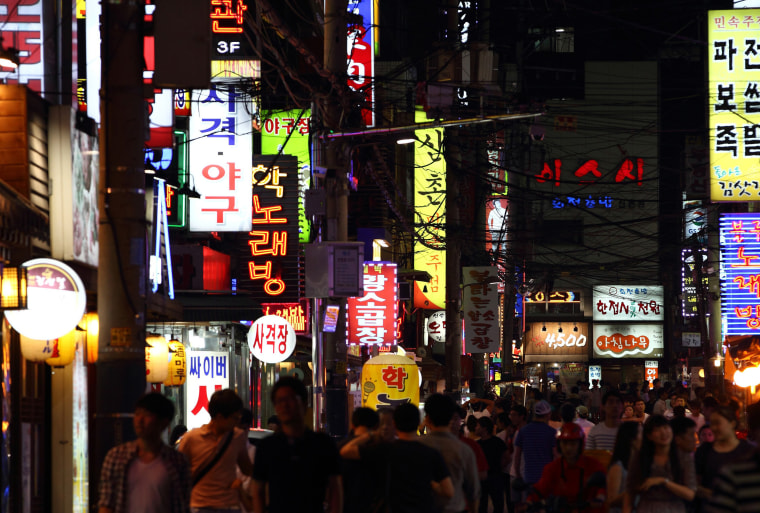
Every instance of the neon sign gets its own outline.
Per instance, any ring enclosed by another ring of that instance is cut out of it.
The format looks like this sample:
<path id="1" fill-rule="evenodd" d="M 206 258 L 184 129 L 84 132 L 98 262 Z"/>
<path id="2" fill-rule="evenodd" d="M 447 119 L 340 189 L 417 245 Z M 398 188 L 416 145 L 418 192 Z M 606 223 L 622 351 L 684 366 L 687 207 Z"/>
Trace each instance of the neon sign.
<path id="1" fill-rule="evenodd" d="M 382 345 L 391 345 L 396 343 L 396 320 L 398 316 L 398 294 L 397 267 L 396 263 L 364 262 L 364 294 L 360 297 L 348 298 L 347 327 L 347 339 L 349 344 Z"/>
<path id="2" fill-rule="evenodd" d="M 251 57 L 253 52 L 245 32 L 245 16 L 249 8 L 245 0 L 210 0 L 210 21 L 213 45 L 212 60 L 244 59 Z"/>
<path id="3" fill-rule="evenodd" d="M 614 173 L 614 183 L 621 183 L 629 181 L 635 183 L 639 187 L 643 186 L 644 168 L 644 162 L 642 158 L 626 158 Z M 597 160 L 592 159 L 586 161 L 577 168 L 572 174 L 576 179 L 572 183 L 584 185 L 593 184 L 603 177 L 604 172 L 599 169 L 599 164 Z M 547 182 L 554 182 L 554 186 L 559 187 L 561 183 L 562 167 L 563 164 L 562 159 L 554 159 L 553 164 L 544 163 L 542 170 L 535 176 L 536 182 L 543 184 Z"/>
<path id="4" fill-rule="evenodd" d="M 756 334 L 760 332 L 760 214 L 752 213 L 738 213 L 734 214 L 722 214 L 720 218 L 721 282 L 722 313 L 727 336 Z"/>
<path id="5" fill-rule="evenodd" d="M 292 326 L 296 334 L 308 334 L 310 329 L 309 322 L 309 305 L 308 300 L 303 300 L 297 303 L 268 303 L 262 304 L 263 313 L 265 316 L 270 315 L 275 315 L 283 318 Z"/>
<path id="6" fill-rule="evenodd" d="M 155 237 L 153 254 L 150 256 L 149 273 L 152 286 L 152 292 L 156 293 L 163 280 L 163 264 L 166 263 L 167 285 L 168 287 L 167 294 L 170 299 L 174 299 L 174 288 L 172 268 L 170 264 L 171 260 L 171 249 L 166 204 L 167 204 L 166 193 L 167 186 L 164 180 L 159 178 L 154 179 L 157 197 L 154 202 L 156 206 L 155 217 Z M 163 259 L 161 250 L 162 248 L 161 241 L 163 235 L 164 248 Z"/>
<path id="7" fill-rule="evenodd" d="M 589 195 L 586 197 L 574 196 L 556 197 L 552 199 L 552 208 L 559 209 L 570 207 L 583 208 L 583 207 L 591 209 L 599 207 L 600 208 L 612 208 L 614 201 L 610 196 L 600 196 L 596 197 Z"/>
<path id="8" fill-rule="evenodd" d="M 362 109 L 362 119 L 367 127 L 375 126 L 374 101 L 374 94 L 372 86 L 374 71 L 374 51 L 373 47 L 374 37 L 374 1 L 348 0 L 348 12 L 357 15 L 360 22 L 349 25 L 347 36 L 347 63 L 348 85 L 352 90 L 363 93 L 365 104 Z"/>

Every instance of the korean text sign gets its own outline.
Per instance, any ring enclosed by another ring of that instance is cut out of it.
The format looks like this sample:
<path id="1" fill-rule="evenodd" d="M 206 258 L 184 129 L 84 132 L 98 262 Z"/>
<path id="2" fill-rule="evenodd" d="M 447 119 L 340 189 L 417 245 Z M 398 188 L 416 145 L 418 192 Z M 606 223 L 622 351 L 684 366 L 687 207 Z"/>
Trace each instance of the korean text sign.
<path id="1" fill-rule="evenodd" d="M 419 369 L 413 360 L 397 354 L 387 354 L 371 358 L 363 365 L 362 370 L 361 402 L 362 406 L 369 407 L 376 409 L 380 407 L 389 407 L 393 408 L 403 403 L 419 404 Z"/>
<path id="2" fill-rule="evenodd" d="M 375 1 L 348 0 L 348 12 L 358 16 L 354 19 L 362 21 L 349 25 L 347 36 L 347 62 L 348 84 L 352 90 L 363 92 L 365 104 L 362 109 L 362 119 L 367 127 L 372 127 L 376 124 L 374 118 L 373 91 L 372 84 L 374 72 L 374 36 L 375 30 L 374 9 Z"/>
<path id="3" fill-rule="evenodd" d="M 414 245 L 414 269 L 428 271 L 431 277 L 430 283 L 414 281 L 414 307 L 439 310 L 445 309 L 446 265 L 445 238 L 446 165 L 443 149 L 443 128 L 432 129 L 416 130 L 415 155 L 415 221 L 419 226 Z M 425 112 L 418 111 L 415 118 L 418 123 L 427 121 Z"/>
<path id="4" fill-rule="evenodd" d="M 12 1 L 8 0 L 1 0 L 0 5 L 0 12 L 3 12 L 2 21 L 3 48 L 13 47 L 19 50 L 19 67 L 15 69 L 0 67 L 0 80 L 4 83 L 24 83 L 32 90 L 38 93 L 42 93 L 46 91 L 44 62 L 48 55 L 43 55 L 44 44 L 48 36 L 43 27 L 43 0 Z"/>
<path id="5" fill-rule="evenodd" d="M 735 213 L 720 215 L 721 279 L 722 314 L 727 336 L 747 335 L 760 333 L 760 213 Z"/>
<path id="6" fill-rule="evenodd" d="M 276 315 L 265 315 L 254 322 L 250 328 L 247 337 L 248 342 L 251 352 L 259 361 L 267 363 L 279 363 L 289 358 L 295 349 L 296 343 L 296 334 L 289 322 L 285 319 Z"/>
<path id="7" fill-rule="evenodd" d="M 601 285 L 593 287 L 593 321 L 617 321 L 640 322 L 664 321 L 663 296 L 663 287 L 659 285 Z"/>
<path id="8" fill-rule="evenodd" d="M 189 430 L 209 422 L 210 418 L 208 410 L 208 403 L 211 396 L 217 390 L 229 388 L 229 354 L 225 352 L 199 351 L 189 350 L 187 362 L 188 373 L 186 383 L 186 424 Z"/>
<path id="9" fill-rule="evenodd" d="M 243 87 L 231 84 L 212 84 L 212 89 L 192 91 L 192 113 L 189 124 L 189 171 L 192 185 L 202 197 L 190 199 L 189 216 L 190 231 L 201 232 L 228 231 L 250 231 L 251 227 L 252 131 L 250 97 Z"/>
<path id="10" fill-rule="evenodd" d="M 760 36 L 760 10 L 738 9 L 708 12 L 708 46 L 709 92 L 710 188 L 712 201 L 750 201 L 760 199 L 760 167 L 757 162 L 760 157 Z"/>
<path id="11" fill-rule="evenodd" d="M 498 278 L 498 271 L 496 267 L 483 266 L 485 267 L 464 267 L 462 274 L 463 287 L 462 296 L 462 309 L 464 317 L 465 353 L 494 353 L 499 351 L 500 347 L 499 297 L 497 283 L 484 283 Z"/>
<path id="12" fill-rule="evenodd" d="M 364 262 L 364 294 L 360 297 L 348 298 L 347 333 L 348 344 L 385 345 L 391 345 L 396 343 L 396 334 L 395 327 L 398 314 L 398 298 L 397 265 L 393 263 L 373 262 Z"/>
<path id="13" fill-rule="evenodd" d="M 594 358 L 650 357 L 658 358 L 663 356 L 664 346 L 663 324 L 645 324 L 641 323 L 621 324 L 598 324 L 593 325 L 594 333 Z"/>

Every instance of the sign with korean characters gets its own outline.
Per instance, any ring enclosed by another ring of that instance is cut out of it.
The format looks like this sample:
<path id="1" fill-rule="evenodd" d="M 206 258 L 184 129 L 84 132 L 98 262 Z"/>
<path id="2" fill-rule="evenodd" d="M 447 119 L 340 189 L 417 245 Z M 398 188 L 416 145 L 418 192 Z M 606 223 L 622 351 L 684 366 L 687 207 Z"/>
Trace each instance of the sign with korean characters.
<path id="1" fill-rule="evenodd" d="M 601 381 L 602 377 L 602 367 L 599 365 L 590 365 L 588 371 L 588 383 L 592 385 L 594 380 Z"/>
<path id="2" fill-rule="evenodd" d="M 726 336 L 754 335 L 760 332 L 760 214 L 753 213 L 720 214 L 721 281 L 721 307 Z"/>
<path id="3" fill-rule="evenodd" d="M 645 379 L 648 383 L 651 390 L 653 387 L 654 380 L 659 378 L 658 369 L 658 361 L 654 360 L 645 360 Z"/>
<path id="4" fill-rule="evenodd" d="M 442 343 L 445 342 L 446 326 L 446 313 L 444 309 L 433 313 L 428 317 L 426 326 L 428 335 L 431 340 L 438 343 Z"/>
<path id="5" fill-rule="evenodd" d="M 419 405 L 420 384 L 419 370 L 414 361 L 404 356 L 396 354 L 386 354 L 371 358 L 362 366 L 361 391 L 361 405 L 375 409 L 382 407 L 388 407 L 393 408 L 401 404 L 409 403 Z"/>
<path id="6" fill-rule="evenodd" d="M 2 26 L 3 48 L 14 47 L 19 51 L 19 65 L 17 69 L 0 67 L 0 83 L 7 84 L 24 84 L 34 91 L 41 94 L 46 93 L 45 72 L 44 64 L 50 57 L 44 53 L 46 47 L 45 43 L 49 38 L 50 26 L 46 32 L 43 22 L 43 8 L 44 2 L 39 0 L 14 1 L 2 1 Z"/>
<path id="7" fill-rule="evenodd" d="M 298 302 L 299 292 L 298 191 L 298 173 L 296 157 L 285 155 L 266 155 L 253 157 L 252 186 L 248 194 L 253 198 L 253 208 L 248 210 L 248 215 L 251 220 L 252 230 L 238 236 L 238 289 L 246 291 L 261 302 Z"/>
<path id="8" fill-rule="evenodd" d="M 369 261 L 364 263 L 364 292 L 362 296 L 348 298 L 347 303 L 348 312 L 346 317 L 347 331 L 347 343 L 352 344 L 379 345 L 391 345 L 396 343 L 396 320 L 398 316 L 398 295 L 397 264 L 391 263 Z"/>
<path id="9" fill-rule="evenodd" d="M 348 25 L 347 40 L 347 63 L 348 85 L 353 91 L 357 91 L 363 94 L 364 103 L 362 107 L 362 118 L 367 128 L 375 126 L 374 99 L 374 93 L 372 85 L 374 72 L 374 49 L 375 29 L 374 10 L 375 2 L 363 0 L 348 0 L 348 12 L 354 15 L 354 22 Z"/>
<path id="10" fill-rule="evenodd" d="M 712 201 L 752 201 L 760 198 L 760 168 L 757 164 L 760 154 L 760 37 L 760 9 L 738 9 L 708 12 L 708 66 L 710 91 L 708 97 L 710 156 L 710 196 Z"/>
<path id="11" fill-rule="evenodd" d="M 225 352 L 189 350 L 187 360 L 189 369 L 186 382 L 186 410 L 185 414 L 186 426 L 190 429 L 202 426 L 210 421 L 208 406 L 209 400 L 215 391 L 229 388 L 229 354 Z"/>
<path id="12" fill-rule="evenodd" d="M 247 338 L 251 353 L 260 361 L 266 363 L 279 363 L 289 358 L 295 349 L 296 343 L 296 335 L 294 329 L 286 319 L 276 315 L 265 315 L 254 322 L 248 331 Z"/>
<path id="13" fill-rule="evenodd" d="M 415 221 L 417 228 L 414 246 L 414 269 L 428 272 L 432 278 L 429 282 L 414 281 L 414 307 L 438 310 L 445 309 L 446 266 L 445 235 L 446 165 L 443 150 L 443 128 L 415 130 L 415 197 L 414 201 L 415 213 Z M 427 121 L 425 112 L 418 110 L 415 115 L 415 120 L 419 123 Z"/>
<path id="14" fill-rule="evenodd" d="M 194 186 L 201 197 L 189 199 L 189 230 L 195 232 L 236 231 L 251 231 L 251 225 L 252 135 L 251 106 L 250 95 L 244 86 L 229 84 L 212 84 L 212 89 L 192 91 L 192 112 L 189 123 L 189 171 L 191 179 L 190 187 Z"/>
<path id="15" fill-rule="evenodd" d="M 659 285 L 599 285 L 593 287 L 593 321 L 616 321 L 643 322 L 660 321 L 664 320 L 663 295 L 663 287 Z"/>
<path id="16" fill-rule="evenodd" d="M 249 40 L 252 34 L 245 35 L 249 30 L 245 22 L 246 12 L 250 13 L 247 0 L 208 0 L 210 4 L 210 25 L 213 45 L 212 60 L 228 60 L 243 59 L 254 55 Z"/>
<path id="17" fill-rule="evenodd" d="M 465 353 L 494 353 L 499 351 L 500 347 L 499 297 L 497 284 L 498 278 L 498 268 L 491 266 L 483 266 L 481 267 L 464 267 L 462 271 L 462 309 L 464 321 L 464 331 Z"/>
<path id="18" fill-rule="evenodd" d="M 641 323 L 619 324 L 593 324 L 594 335 L 594 358 L 662 358 L 664 350 L 663 324 L 645 324 Z"/>
<path id="19" fill-rule="evenodd" d="M 527 361 L 558 361 L 557 357 L 569 357 L 577 361 L 584 361 L 588 359 L 588 352 L 589 340 L 587 323 L 531 322 L 527 329 L 524 344 L 524 353 Z"/>

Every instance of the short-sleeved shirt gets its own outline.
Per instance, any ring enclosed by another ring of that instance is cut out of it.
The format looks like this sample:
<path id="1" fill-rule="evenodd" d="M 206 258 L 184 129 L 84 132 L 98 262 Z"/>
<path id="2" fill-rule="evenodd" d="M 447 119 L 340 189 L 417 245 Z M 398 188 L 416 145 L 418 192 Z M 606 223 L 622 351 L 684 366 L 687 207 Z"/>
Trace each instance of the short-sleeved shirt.
<path id="1" fill-rule="evenodd" d="M 417 441 L 397 440 L 389 444 L 379 444 L 360 448 L 360 458 L 376 468 L 387 469 L 386 475 L 390 477 L 390 482 L 386 485 L 391 513 L 429 513 L 433 511 L 434 500 L 431 482 L 440 482 L 451 475 L 440 452 Z"/>
<path id="2" fill-rule="evenodd" d="M 724 465 L 731 463 L 744 461 L 751 457 L 754 453 L 754 448 L 750 443 L 745 440 L 740 440 L 736 448 L 731 451 L 722 453 L 715 451 L 713 447 L 714 443 L 706 443 L 699 446 L 695 454 L 695 462 L 696 472 L 700 479 L 699 484 L 704 487 L 712 489 L 714 480 Z"/>
<path id="3" fill-rule="evenodd" d="M 477 441 L 483 450 L 488 464 L 488 474 L 493 475 L 500 474 L 502 469 L 502 458 L 507 449 L 506 443 L 496 436 L 492 436 L 487 439 L 481 439 Z"/>
<path id="4" fill-rule="evenodd" d="M 239 508 L 239 491 L 231 486 L 237 478 L 236 471 L 238 456 L 241 452 L 247 455 L 247 433 L 235 427 L 232 439 L 222 456 L 192 489 L 191 500 L 191 507 L 198 508 Z M 207 424 L 189 431 L 182 437 L 178 450 L 187 456 L 190 464 L 193 476 L 210 461 L 221 447 L 227 434 L 218 437 Z"/>
<path id="5" fill-rule="evenodd" d="M 554 448 L 556 444 L 557 431 L 545 422 L 531 422 L 519 430 L 515 439 L 514 445 L 521 448 L 523 455 L 522 477 L 526 483 L 531 484 L 537 483 L 541 476 L 544 466 L 554 459 Z"/>
<path id="6" fill-rule="evenodd" d="M 613 451 L 616 439 L 619 426 L 609 427 L 604 424 L 604 422 L 601 422 L 590 429 L 586 443 L 586 449 L 593 450 L 606 450 Z"/>
<path id="7" fill-rule="evenodd" d="M 457 513 L 464 511 L 467 507 L 467 502 L 474 502 L 480 495 L 480 485 L 475 454 L 469 447 L 450 432 L 433 432 L 420 438 L 420 442 L 438 451 L 443 457 L 451 476 L 454 491 L 454 495 L 450 500 L 435 496 L 437 511 Z"/>
<path id="8" fill-rule="evenodd" d="M 261 440 L 257 446 L 252 479 L 269 485 L 270 513 L 322 513 L 330 476 L 340 475 L 340 460 L 336 445 L 328 435 L 307 430 L 301 438 L 290 438 L 283 433 L 277 433 Z"/>

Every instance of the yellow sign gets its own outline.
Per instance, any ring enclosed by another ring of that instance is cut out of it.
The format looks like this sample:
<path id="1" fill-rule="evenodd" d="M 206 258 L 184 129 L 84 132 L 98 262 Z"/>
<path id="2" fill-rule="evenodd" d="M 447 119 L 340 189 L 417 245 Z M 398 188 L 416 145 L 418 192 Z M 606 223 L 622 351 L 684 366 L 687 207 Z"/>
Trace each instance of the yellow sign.
<path id="1" fill-rule="evenodd" d="M 395 407 L 401 404 L 408 403 L 419 405 L 419 372 L 416 363 L 407 357 L 395 354 L 386 354 L 371 358 L 362 367 L 362 406 L 377 409 L 383 407 Z"/>
<path id="2" fill-rule="evenodd" d="M 760 199 L 760 47 L 757 36 L 760 25 L 760 9 L 736 9 L 734 10 L 710 11 L 708 15 L 709 102 L 710 156 L 710 184 L 712 201 L 755 201 Z"/>
<path id="3" fill-rule="evenodd" d="M 445 242 L 446 204 L 446 164 L 442 146 L 444 131 L 443 127 L 430 129 L 415 130 L 416 139 L 415 144 L 415 222 L 418 226 L 414 246 L 414 269 L 428 272 L 431 276 L 430 282 L 415 282 L 414 293 L 414 307 L 419 308 L 445 310 L 446 264 Z M 419 123 L 428 121 L 424 112 L 418 109 L 414 120 Z"/>
<path id="4" fill-rule="evenodd" d="M 164 386 L 179 386 L 184 384 L 186 379 L 186 354 L 184 345 L 179 340 L 172 340 L 168 342 L 169 356 L 169 365 L 168 376 L 164 382 Z"/>

